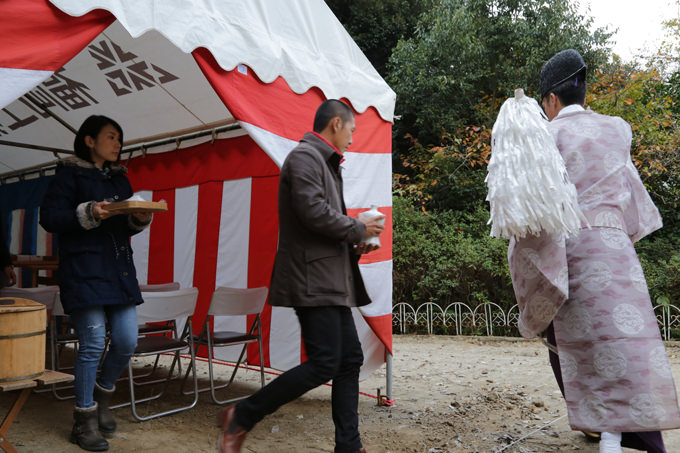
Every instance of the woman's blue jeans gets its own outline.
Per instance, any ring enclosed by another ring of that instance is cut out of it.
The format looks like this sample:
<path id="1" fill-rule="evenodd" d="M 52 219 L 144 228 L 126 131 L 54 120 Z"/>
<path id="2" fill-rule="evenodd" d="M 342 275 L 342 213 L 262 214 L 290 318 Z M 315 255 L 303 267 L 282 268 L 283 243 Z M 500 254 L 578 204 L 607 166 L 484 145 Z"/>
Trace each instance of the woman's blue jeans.
<path id="1" fill-rule="evenodd" d="M 110 344 L 101 368 L 101 373 L 98 381 L 100 386 L 106 389 L 112 389 L 131 358 L 137 345 L 138 327 L 137 322 L 136 305 L 118 305 L 100 306 L 76 310 L 70 314 L 72 323 L 75 327 L 79 342 L 79 347 L 74 370 L 75 379 L 74 384 L 75 388 L 76 406 L 80 408 L 90 407 L 94 404 L 93 396 L 98 367 L 105 350 L 107 327 L 107 321 L 110 329 Z"/>

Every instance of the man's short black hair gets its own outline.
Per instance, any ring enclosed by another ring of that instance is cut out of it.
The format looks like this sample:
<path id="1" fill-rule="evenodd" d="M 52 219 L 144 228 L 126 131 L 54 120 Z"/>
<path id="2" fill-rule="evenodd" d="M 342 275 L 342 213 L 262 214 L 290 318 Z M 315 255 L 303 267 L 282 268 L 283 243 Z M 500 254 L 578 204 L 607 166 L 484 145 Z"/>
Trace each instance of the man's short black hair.
<path id="1" fill-rule="evenodd" d="M 586 94 L 586 84 L 584 78 L 577 76 L 562 83 L 557 86 L 548 93 L 547 92 L 546 96 L 553 92 L 557 96 L 563 106 L 568 106 L 573 104 L 584 105 Z"/>
<path id="2" fill-rule="evenodd" d="M 567 49 L 557 53 L 545 64 L 540 73 L 539 88 L 542 100 L 551 93 L 555 94 L 564 106 L 575 104 L 583 104 L 585 100 L 586 89 L 585 82 L 587 71 L 587 67 L 580 53 L 573 49 Z"/>
<path id="3" fill-rule="evenodd" d="M 328 99 L 319 106 L 315 115 L 313 127 L 313 131 L 319 133 L 325 129 L 333 118 L 340 117 L 343 123 L 353 119 L 354 118 L 354 114 L 352 110 L 347 104 L 335 99 Z"/>

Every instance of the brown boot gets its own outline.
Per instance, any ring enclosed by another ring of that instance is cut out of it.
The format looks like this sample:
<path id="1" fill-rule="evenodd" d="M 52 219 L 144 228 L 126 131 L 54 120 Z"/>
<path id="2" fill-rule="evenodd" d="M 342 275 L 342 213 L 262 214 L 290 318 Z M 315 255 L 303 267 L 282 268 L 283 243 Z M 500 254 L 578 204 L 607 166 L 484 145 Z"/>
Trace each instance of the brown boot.
<path id="1" fill-rule="evenodd" d="M 240 453 L 247 431 L 237 425 L 234 420 L 235 416 L 235 406 L 231 406 L 220 411 L 217 416 L 217 423 L 221 430 L 218 440 L 218 448 L 221 453 Z"/>
<path id="2" fill-rule="evenodd" d="M 117 426 L 115 420 L 112 415 L 109 408 L 111 397 L 115 391 L 115 387 L 109 390 L 103 388 L 97 383 L 95 383 L 94 396 L 94 401 L 97 402 L 98 408 L 98 420 L 100 433 L 101 432 L 105 434 L 110 434 L 115 432 Z"/>
<path id="3" fill-rule="evenodd" d="M 109 444 L 102 436 L 98 428 L 98 413 L 97 402 L 92 407 L 86 408 L 82 408 L 76 407 L 74 411 L 74 418 L 75 422 L 71 433 L 70 442 L 77 444 L 83 449 L 89 451 L 105 451 L 109 449 Z"/>

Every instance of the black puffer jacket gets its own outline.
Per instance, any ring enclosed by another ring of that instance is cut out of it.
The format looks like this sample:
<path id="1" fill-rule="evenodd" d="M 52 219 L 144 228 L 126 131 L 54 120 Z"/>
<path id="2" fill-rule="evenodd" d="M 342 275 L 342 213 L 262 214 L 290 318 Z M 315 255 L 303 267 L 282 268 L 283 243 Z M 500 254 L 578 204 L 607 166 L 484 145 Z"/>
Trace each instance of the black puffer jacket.
<path id="1" fill-rule="evenodd" d="M 92 214 L 93 203 L 105 200 L 112 201 L 122 201 L 132 196 L 132 188 L 126 176 L 126 169 L 118 164 L 107 165 L 107 171 L 102 171 L 92 163 L 73 156 L 59 162 L 55 176 L 50 184 L 40 209 L 40 224 L 48 231 L 57 234 L 60 260 L 59 269 L 60 298 L 67 313 L 86 307 L 119 304 L 139 304 L 143 302 L 137 280 L 129 237 L 147 227 L 130 215 L 117 215 L 104 220 L 95 220 Z"/>

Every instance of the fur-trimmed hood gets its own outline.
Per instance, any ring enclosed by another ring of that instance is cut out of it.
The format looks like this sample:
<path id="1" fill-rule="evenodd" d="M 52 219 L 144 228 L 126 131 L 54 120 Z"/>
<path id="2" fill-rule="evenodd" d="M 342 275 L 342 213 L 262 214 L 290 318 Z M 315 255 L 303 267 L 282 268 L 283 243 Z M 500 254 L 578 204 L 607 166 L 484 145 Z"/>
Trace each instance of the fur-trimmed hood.
<path id="1" fill-rule="evenodd" d="M 88 161 L 76 156 L 72 156 L 66 158 L 60 159 L 56 164 L 66 167 L 79 167 L 83 168 L 92 169 L 97 168 L 93 162 Z M 119 163 L 109 163 L 110 170 L 113 172 L 120 172 L 127 175 L 127 168 Z"/>

